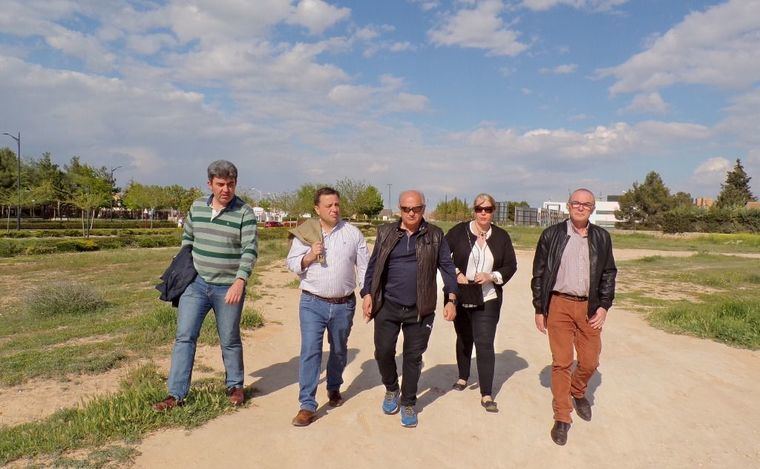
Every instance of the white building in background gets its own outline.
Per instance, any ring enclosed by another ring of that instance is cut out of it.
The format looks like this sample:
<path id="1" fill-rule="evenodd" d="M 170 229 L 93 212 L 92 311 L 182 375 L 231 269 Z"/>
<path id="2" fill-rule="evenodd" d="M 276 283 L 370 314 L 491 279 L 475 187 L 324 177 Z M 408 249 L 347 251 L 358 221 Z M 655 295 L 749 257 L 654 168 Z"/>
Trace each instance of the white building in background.
<path id="1" fill-rule="evenodd" d="M 620 209 L 618 201 L 602 201 L 596 200 L 596 207 L 590 218 L 590 222 L 602 227 L 609 228 L 614 228 L 616 222 L 620 221 L 615 216 L 615 211 Z M 566 201 L 559 202 L 555 201 L 545 201 L 542 205 L 543 209 L 559 210 L 565 218 L 569 217 L 566 205 Z"/>

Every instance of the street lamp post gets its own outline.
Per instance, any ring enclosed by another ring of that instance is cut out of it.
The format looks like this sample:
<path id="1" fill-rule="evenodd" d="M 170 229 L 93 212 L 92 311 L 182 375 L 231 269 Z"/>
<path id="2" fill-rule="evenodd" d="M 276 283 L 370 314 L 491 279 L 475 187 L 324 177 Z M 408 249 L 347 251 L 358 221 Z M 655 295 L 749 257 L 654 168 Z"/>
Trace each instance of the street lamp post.
<path id="1" fill-rule="evenodd" d="M 21 196 L 21 138 L 20 131 L 18 131 L 18 135 L 15 136 L 7 132 L 2 133 L 8 136 L 15 140 L 17 144 L 17 185 L 18 197 L 16 211 L 16 229 L 20 231 L 21 225 L 20 218 Z"/>
<path id="2" fill-rule="evenodd" d="M 110 169 L 110 182 L 112 186 L 112 190 L 115 186 L 114 172 L 119 169 L 124 167 L 120 165 L 121 166 L 117 166 Z M 110 206 L 111 204 L 110 213 L 110 218 L 111 222 L 113 221 L 114 203 L 114 195 L 112 192 L 110 199 Z"/>

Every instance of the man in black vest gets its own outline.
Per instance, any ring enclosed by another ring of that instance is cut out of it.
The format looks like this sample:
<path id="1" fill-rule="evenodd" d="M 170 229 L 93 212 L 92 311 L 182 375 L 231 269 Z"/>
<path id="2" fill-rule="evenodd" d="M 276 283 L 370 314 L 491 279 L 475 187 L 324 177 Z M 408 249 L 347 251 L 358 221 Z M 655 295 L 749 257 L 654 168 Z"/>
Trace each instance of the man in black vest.
<path id="1" fill-rule="evenodd" d="M 406 427 L 415 427 L 418 421 L 415 409 L 417 388 L 422 366 L 422 355 L 426 349 L 432 329 L 437 298 L 436 273 L 440 269 L 445 286 L 444 291 L 447 298 L 444 308 L 444 318 L 451 322 L 456 314 L 456 296 L 458 292 L 451 252 L 440 228 L 429 224 L 424 219 L 425 199 L 421 191 L 409 190 L 401 193 L 399 197 L 400 221 L 379 226 L 376 240 L 366 273 L 364 284 L 361 294 L 363 298 L 363 313 L 367 321 L 375 318 L 375 356 L 386 391 L 382 406 L 384 414 L 393 414 L 401 409 L 401 424 Z M 404 334 L 402 384 L 399 388 L 395 357 L 397 337 L 402 329 Z"/>

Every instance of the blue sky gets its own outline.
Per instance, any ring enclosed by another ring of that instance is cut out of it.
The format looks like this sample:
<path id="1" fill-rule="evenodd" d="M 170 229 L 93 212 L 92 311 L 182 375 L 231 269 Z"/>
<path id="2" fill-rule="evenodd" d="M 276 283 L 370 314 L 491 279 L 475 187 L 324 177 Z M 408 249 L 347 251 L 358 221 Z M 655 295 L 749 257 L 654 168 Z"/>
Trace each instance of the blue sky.
<path id="1" fill-rule="evenodd" d="M 726 172 L 739 157 L 756 184 L 760 168 L 760 0 L 701 1 L 613 0 L 391 0 L 375 1 L 255 0 L 137 1 L 5 0 L 0 16 L 0 131 L 22 131 L 24 157 L 36 157 L 48 150 L 59 164 L 76 155 L 95 165 L 124 166 L 115 173 L 121 186 L 134 179 L 144 183 L 203 185 L 206 164 L 216 158 L 230 159 L 240 167 L 240 187 L 270 192 L 291 191 L 306 182 L 332 182 L 346 176 L 376 185 L 385 196 L 391 183 L 394 195 L 404 188 L 421 188 L 433 204 L 445 196 L 471 197 L 486 190 L 500 200 L 527 200 L 533 204 L 566 197 L 568 189 L 586 185 L 600 195 L 621 193 L 651 170 L 658 171 L 673 191 L 688 191 L 694 196 L 716 196 Z"/>

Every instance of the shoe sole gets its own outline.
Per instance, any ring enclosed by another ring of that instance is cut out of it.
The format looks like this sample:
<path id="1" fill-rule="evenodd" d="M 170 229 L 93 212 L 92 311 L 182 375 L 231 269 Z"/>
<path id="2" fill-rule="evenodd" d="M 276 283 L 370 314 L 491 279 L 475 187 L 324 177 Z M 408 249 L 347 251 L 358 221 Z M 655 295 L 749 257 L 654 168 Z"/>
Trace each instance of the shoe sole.
<path id="1" fill-rule="evenodd" d="M 386 411 L 386 409 L 382 407 L 382 411 L 387 415 L 393 415 L 399 412 L 400 408 L 400 406 L 398 405 L 391 411 Z"/>
<path id="2" fill-rule="evenodd" d="M 402 424 L 401 422 L 402 427 L 407 428 L 415 428 L 417 425 L 417 423 L 410 424 L 406 424 L 402 422 Z"/>

